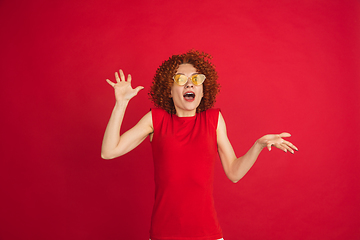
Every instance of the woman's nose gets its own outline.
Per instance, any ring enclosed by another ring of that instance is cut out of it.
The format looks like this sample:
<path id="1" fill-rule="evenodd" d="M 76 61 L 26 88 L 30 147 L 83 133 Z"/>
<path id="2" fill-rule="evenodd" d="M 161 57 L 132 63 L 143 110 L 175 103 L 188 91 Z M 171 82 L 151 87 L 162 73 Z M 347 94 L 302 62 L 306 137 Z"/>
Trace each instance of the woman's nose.
<path id="1" fill-rule="evenodd" d="M 185 85 L 185 88 L 192 87 L 194 86 L 194 84 L 191 79 L 192 78 L 188 78 L 188 79 Z"/>

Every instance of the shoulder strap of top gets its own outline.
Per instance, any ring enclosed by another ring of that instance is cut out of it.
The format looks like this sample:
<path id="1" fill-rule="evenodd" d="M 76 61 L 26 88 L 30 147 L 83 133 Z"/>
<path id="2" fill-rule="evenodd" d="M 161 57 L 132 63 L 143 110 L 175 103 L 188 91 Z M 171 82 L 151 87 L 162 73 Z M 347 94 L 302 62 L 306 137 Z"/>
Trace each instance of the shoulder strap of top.
<path id="1" fill-rule="evenodd" d="M 158 129 L 158 125 L 161 124 L 161 123 L 163 119 L 165 114 L 169 114 L 166 111 L 160 108 L 152 108 L 150 109 L 152 114 L 153 127 L 154 129 Z"/>
<path id="2" fill-rule="evenodd" d="M 211 124 L 212 124 L 215 129 L 217 129 L 219 115 L 220 109 L 218 108 L 214 109 L 209 109 L 205 111 L 208 119 L 209 119 Z"/>

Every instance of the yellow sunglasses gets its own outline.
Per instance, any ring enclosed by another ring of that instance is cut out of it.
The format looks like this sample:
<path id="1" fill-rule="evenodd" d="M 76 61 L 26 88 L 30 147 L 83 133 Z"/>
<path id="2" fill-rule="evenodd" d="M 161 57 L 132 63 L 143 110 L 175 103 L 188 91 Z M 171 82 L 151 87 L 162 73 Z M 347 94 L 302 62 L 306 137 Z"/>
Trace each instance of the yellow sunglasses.
<path id="1" fill-rule="evenodd" d="M 177 75 L 173 76 L 173 80 L 179 85 L 181 86 L 185 85 L 189 78 L 190 78 L 194 85 L 201 85 L 205 80 L 206 76 L 204 74 L 200 74 L 196 73 L 197 74 L 194 74 L 190 77 L 185 76 L 187 75 L 181 74 L 175 74 Z"/>

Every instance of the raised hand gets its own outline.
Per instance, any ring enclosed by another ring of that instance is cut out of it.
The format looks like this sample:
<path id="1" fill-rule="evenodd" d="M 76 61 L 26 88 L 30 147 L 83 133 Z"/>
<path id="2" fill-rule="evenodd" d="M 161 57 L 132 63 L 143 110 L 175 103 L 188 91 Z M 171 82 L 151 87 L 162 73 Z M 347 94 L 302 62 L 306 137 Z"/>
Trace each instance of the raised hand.
<path id="1" fill-rule="evenodd" d="M 267 147 L 269 151 L 271 151 L 271 147 L 274 146 L 286 152 L 288 151 L 294 154 L 294 150 L 298 151 L 298 148 L 290 142 L 283 139 L 285 137 L 289 137 L 292 135 L 288 133 L 282 133 L 280 134 L 272 134 L 266 135 L 260 138 L 258 141 L 263 147 Z"/>
<path id="2" fill-rule="evenodd" d="M 123 71 L 120 68 L 119 73 L 115 71 L 115 77 L 116 83 L 113 82 L 108 79 L 106 79 L 107 83 L 113 87 L 115 91 L 115 97 L 117 102 L 125 101 L 129 101 L 132 98 L 137 95 L 140 90 L 144 89 L 144 87 L 143 86 L 139 86 L 134 89 L 131 86 L 131 75 L 129 74 L 126 81 Z M 120 77 L 119 75 L 120 72 Z"/>

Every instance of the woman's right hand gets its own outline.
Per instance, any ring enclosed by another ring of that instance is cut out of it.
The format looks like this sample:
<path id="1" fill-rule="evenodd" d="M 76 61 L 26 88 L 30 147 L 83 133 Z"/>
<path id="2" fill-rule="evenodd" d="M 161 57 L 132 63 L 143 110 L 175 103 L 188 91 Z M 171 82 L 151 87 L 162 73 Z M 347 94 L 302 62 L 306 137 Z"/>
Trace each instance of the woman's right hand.
<path id="1" fill-rule="evenodd" d="M 131 75 L 129 74 L 126 81 L 123 71 L 121 69 L 119 70 L 120 76 L 116 71 L 115 74 L 116 83 L 113 82 L 108 79 L 106 79 L 109 85 L 110 85 L 114 88 L 115 92 L 115 97 L 117 102 L 128 101 L 132 98 L 137 95 L 140 90 L 144 89 L 144 87 L 143 86 L 139 86 L 134 89 L 131 86 Z"/>

